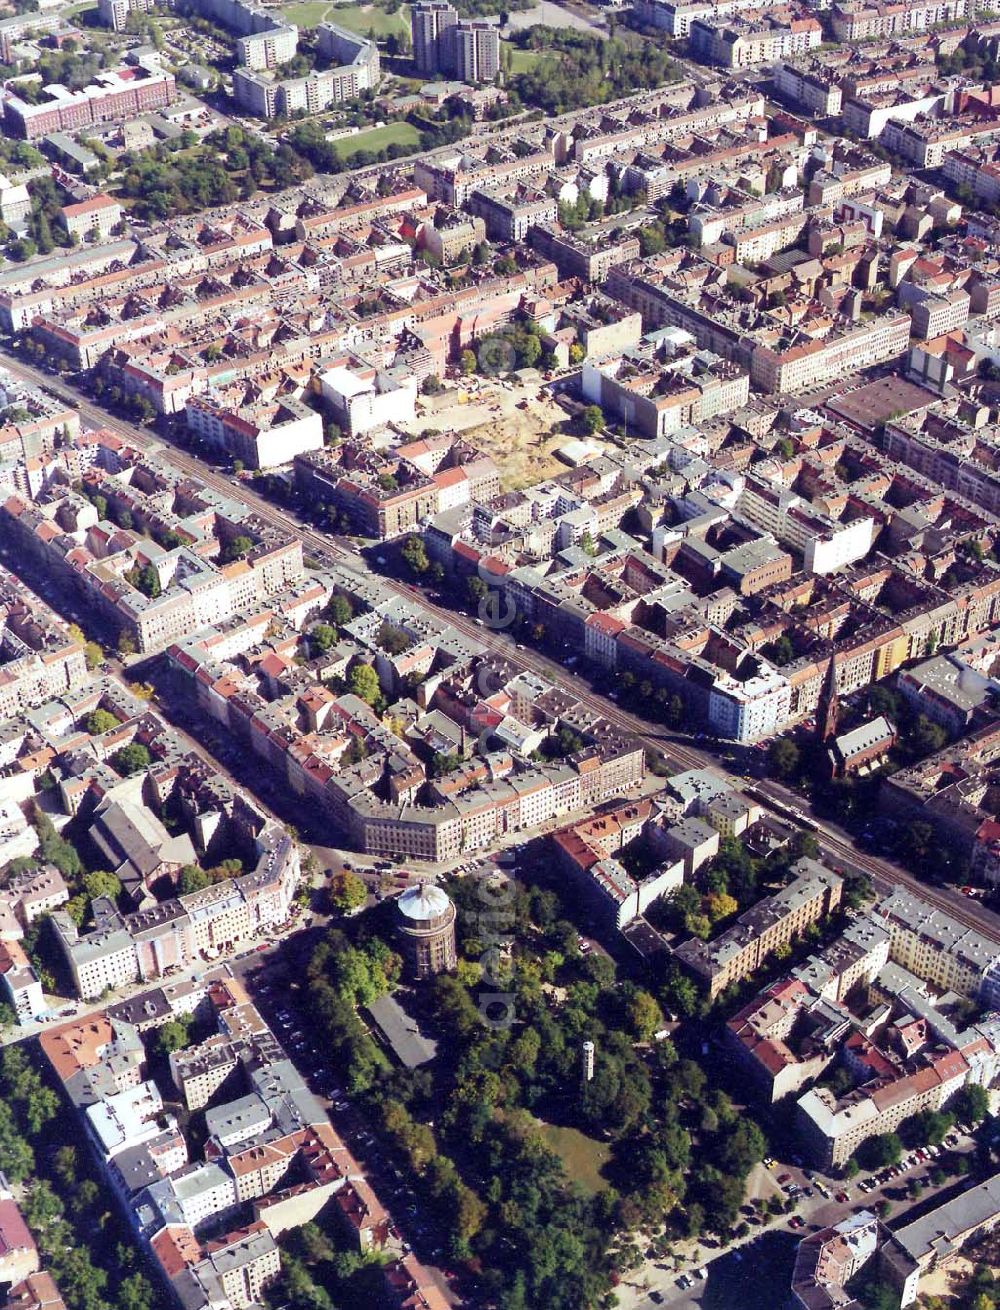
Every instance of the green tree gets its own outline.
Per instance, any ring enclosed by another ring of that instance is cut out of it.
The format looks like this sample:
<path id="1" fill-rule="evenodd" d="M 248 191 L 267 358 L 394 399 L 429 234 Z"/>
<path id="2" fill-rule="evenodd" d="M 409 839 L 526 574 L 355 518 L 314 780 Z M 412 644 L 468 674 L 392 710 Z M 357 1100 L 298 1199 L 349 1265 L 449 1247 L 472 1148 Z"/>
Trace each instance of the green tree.
<path id="1" fill-rule="evenodd" d="M 976 1126 L 984 1120 L 989 1111 L 989 1095 L 983 1087 L 975 1083 L 966 1083 L 955 1096 L 952 1105 L 955 1113 L 959 1121 L 970 1126 Z"/>
<path id="2" fill-rule="evenodd" d="M 122 891 L 121 881 L 116 874 L 105 870 L 96 870 L 84 876 L 84 886 L 87 896 L 92 900 L 98 897 L 106 897 L 116 902 Z"/>
<path id="3" fill-rule="evenodd" d="M 150 767 L 151 761 L 150 753 L 147 747 L 141 743 L 133 742 L 121 748 L 111 756 L 111 763 L 118 772 L 125 776 L 129 776 L 144 771 Z"/>
<path id="4" fill-rule="evenodd" d="M 309 634 L 310 642 L 319 652 L 324 653 L 330 650 L 337 641 L 337 632 L 335 628 L 327 624 L 319 623 L 312 628 Z"/>
<path id="5" fill-rule="evenodd" d="M 211 880 L 206 872 L 196 865 L 188 864 L 181 869 L 179 879 L 179 893 L 184 895 L 200 891 L 211 885 Z"/>
<path id="6" fill-rule="evenodd" d="M 68 1191 L 77 1181 L 80 1168 L 79 1155 L 75 1145 L 67 1143 L 59 1147 L 54 1155 L 53 1167 L 58 1179 Z"/>
<path id="7" fill-rule="evenodd" d="M 798 747 L 789 739 L 782 736 L 772 741 L 768 750 L 767 759 L 769 772 L 774 776 L 782 780 L 790 778 L 798 771 L 800 764 L 800 753 Z"/>
<path id="8" fill-rule="evenodd" d="M 88 733 L 93 736 L 100 735 L 111 730 L 119 725 L 119 721 L 114 715 L 107 711 L 99 708 L 91 713 L 85 721 L 85 726 Z"/>
<path id="9" fill-rule="evenodd" d="M 412 534 L 404 544 L 401 551 L 401 557 L 413 574 L 420 577 L 428 571 L 430 564 L 422 538 Z"/>
<path id="10" fill-rule="evenodd" d="M 345 913 L 355 910 L 364 905 L 367 899 L 367 887 L 362 879 L 350 871 L 343 870 L 333 875 L 330 882 L 329 897 L 331 904 L 338 910 Z"/>
<path id="11" fill-rule="evenodd" d="M 139 1272 L 127 1276 L 119 1285 L 116 1295 L 115 1304 L 118 1310 L 152 1310 L 156 1303 L 156 1297 L 152 1284 Z"/>
<path id="12" fill-rule="evenodd" d="M 173 1019 L 163 1024 L 157 1031 L 156 1037 L 158 1050 L 164 1055 L 168 1055 L 187 1046 L 189 1041 L 189 1027 L 186 1023 L 178 1019 Z"/>
<path id="13" fill-rule="evenodd" d="M 245 556 L 253 547 L 253 542 L 251 538 L 242 534 L 234 537 L 224 548 L 220 556 L 223 563 L 232 562 Z"/>
<path id="14" fill-rule="evenodd" d="M 626 1018 L 630 1028 L 639 1041 L 648 1041 L 663 1025 L 664 1019 L 659 1004 L 649 992 L 642 989 L 636 989 L 628 1001 L 626 1008 Z"/>
<path id="15" fill-rule="evenodd" d="M 351 692 L 373 707 L 381 700 L 381 692 L 377 673 L 372 666 L 362 663 L 358 663 L 351 669 L 349 677 L 349 685 Z"/>
<path id="16" fill-rule="evenodd" d="M 584 429 L 588 435 L 594 435 L 603 428 L 605 421 L 604 415 L 600 406 L 592 404 L 587 406 L 582 412 L 581 419 Z"/>
<path id="17" fill-rule="evenodd" d="M 350 600 L 339 592 L 332 596 L 327 609 L 329 618 L 338 629 L 343 627 L 350 622 L 353 617 L 353 610 Z"/>
<path id="18" fill-rule="evenodd" d="M 869 1167 L 875 1169 L 893 1166 L 899 1163 L 902 1155 L 902 1144 L 899 1137 L 894 1133 L 886 1133 L 871 1138 L 865 1145 L 865 1153 Z"/>

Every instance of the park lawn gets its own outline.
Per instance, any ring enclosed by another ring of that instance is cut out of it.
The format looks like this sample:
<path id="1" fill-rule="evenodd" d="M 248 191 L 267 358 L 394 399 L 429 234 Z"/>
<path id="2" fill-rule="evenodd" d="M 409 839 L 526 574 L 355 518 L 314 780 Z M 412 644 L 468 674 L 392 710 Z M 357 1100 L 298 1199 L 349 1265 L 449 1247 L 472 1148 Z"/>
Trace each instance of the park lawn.
<path id="1" fill-rule="evenodd" d="M 526 50 L 515 47 L 510 47 L 510 73 L 515 74 L 527 73 L 532 70 L 543 57 L 546 52 L 531 50 Z"/>
<path id="2" fill-rule="evenodd" d="M 611 1157 L 611 1149 L 609 1145 L 590 1136 L 575 1128 L 555 1125 L 533 1116 L 548 1147 L 562 1159 L 568 1177 L 592 1195 L 607 1188 L 608 1182 L 603 1176 L 601 1170 Z"/>
<path id="3" fill-rule="evenodd" d="M 409 8 L 405 5 L 391 15 L 378 7 L 355 4 L 343 6 L 329 5 L 324 19 L 361 34 L 366 34 L 373 29 L 377 37 L 383 38 L 393 34 L 399 35 L 410 30 Z"/>
<path id="4" fill-rule="evenodd" d="M 344 138 L 333 143 L 338 153 L 346 162 L 359 150 L 379 151 L 394 143 L 406 146 L 415 146 L 419 144 L 419 133 L 411 124 L 404 122 L 397 122 L 359 133 L 352 137 Z"/>
<path id="5" fill-rule="evenodd" d="M 328 0 L 302 0 L 298 3 L 293 3 L 283 6 L 282 13 L 287 21 L 294 24 L 300 28 L 309 29 L 317 27 L 328 15 L 328 11 L 333 9 Z"/>

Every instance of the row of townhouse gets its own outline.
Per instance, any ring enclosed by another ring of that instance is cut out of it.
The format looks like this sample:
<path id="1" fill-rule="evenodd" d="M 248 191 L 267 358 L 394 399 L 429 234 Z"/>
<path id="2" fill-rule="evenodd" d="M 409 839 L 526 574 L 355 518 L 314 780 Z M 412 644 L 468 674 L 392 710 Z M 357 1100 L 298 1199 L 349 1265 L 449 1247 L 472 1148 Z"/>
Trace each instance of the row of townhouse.
<path id="1" fill-rule="evenodd" d="M 788 885 L 743 913 L 732 927 L 710 941 L 692 939 L 681 944 L 673 955 L 691 974 L 712 1001 L 732 983 L 741 982 L 778 950 L 792 942 L 811 925 L 835 911 L 841 900 L 844 881 L 831 870 L 805 856 L 792 866 L 792 879 Z"/>
<path id="2" fill-rule="evenodd" d="M 488 501 L 499 494 L 499 472 L 493 460 L 465 442 L 444 434 L 402 444 L 389 454 L 379 454 L 346 442 L 336 449 L 296 456 L 294 466 L 296 486 L 309 500 L 330 505 L 345 514 L 363 535 L 387 540 L 421 527 L 428 519 L 443 511 Z"/>
<path id="3" fill-rule="evenodd" d="M 139 650 L 152 650 L 243 610 L 298 583 L 304 575 L 301 541 L 264 523 L 239 503 L 181 478 L 169 464 L 124 448 L 116 438 L 99 435 L 89 468 L 82 476 L 92 500 L 59 485 L 33 505 L 18 496 L 8 496 L 0 510 L 4 523 L 31 557 L 71 581 L 85 603 L 95 606 L 112 626 L 129 634 Z M 96 506 L 103 499 L 119 521 L 133 524 L 129 530 L 99 519 Z"/>
<path id="4" fill-rule="evenodd" d="M 45 1032 L 42 1049 L 66 1096 L 109 1187 L 157 1276 L 167 1303 L 181 1310 L 253 1310 L 281 1272 L 280 1238 L 324 1212 L 335 1218 L 360 1252 L 378 1252 L 391 1305 L 444 1310 L 445 1302 L 424 1268 L 402 1249 L 401 1239 L 361 1167 L 231 971 L 223 967 L 190 982 L 170 984 Z M 228 1090 L 239 1096 L 205 1108 L 206 1139 L 200 1160 L 191 1158 L 192 1141 L 165 1107 L 158 1087 L 146 1075 L 148 1042 L 166 1021 L 195 1017 L 215 1031 L 206 1040 L 171 1057 L 171 1073 L 183 1097 L 189 1070 L 196 1076 L 201 1053 L 223 1041 L 231 1053 Z"/>
<path id="5" fill-rule="evenodd" d="M 57 940 L 79 996 L 91 1000 L 106 991 L 160 977 L 171 970 L 226 953 L 287 921 L 299 877 L 299 856 L 296 844 L 274 823 L 264 828 L 257 838 L 258 861 L 252 872 L 123 916 L 110 905 L 95 920 L 95 927 L 82 935 L 67 914 L 58 911 L 52 918 Z"/>

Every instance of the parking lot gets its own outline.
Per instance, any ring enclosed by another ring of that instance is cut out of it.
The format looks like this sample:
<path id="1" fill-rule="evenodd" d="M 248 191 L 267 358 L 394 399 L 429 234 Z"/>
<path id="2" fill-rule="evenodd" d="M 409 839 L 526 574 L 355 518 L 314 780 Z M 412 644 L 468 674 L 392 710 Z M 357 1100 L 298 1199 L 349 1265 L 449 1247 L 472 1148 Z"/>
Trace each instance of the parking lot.
<path id="1" fill-rule="evenodd" d="M 910 1209 L 963 1184 L 949 1170 L 947 1180 L 936 1187 L 929 1175 L 947 1157 L 970 1153 L 975 1145 L 971 1137 L 955 1128 L 940 1146 L 908 1150 L 897 1165 L 865 1172 L 848 1181 L 836 1181 L 803 1164 L 798 1158 L 783 1163 L 769 1157 L 750 1174 L 742 1217 L 749 1231 L 723 1248 L 715 1237 L 676 1245 L 674 1259 L 649 1257 L 639 1269 L 630 1272 L 616 1290 L 622 1310 L 649 1310 L 654 1306 L 670 1306 L 680 1310 L 727 1310 L 738 1303 L 740 1310 L 755 1310 L 752 1295 L 742 1284 L 743 1261 L 752 1259 L 759 1286 L 769 1289 L 760 1304 L 763 1310 L 774 1305 L 774 1286 L 787 1289 L 795 1248 L 803 1236 L 836 1223 L 860 1209 L 875 1209 L 881 1200 L 890 1204 L 890 1222 L 895 1222 Z M 791 1212 L 765 1219 L 766 1202 L 773 1196 L 794 1203 Z M 920 1183 L 920 1197 L 913 1195 L 913 1183 Z"/>
<path id="2" fill-rule="evenodd" d="M 357 1106 L 330 1063 L 328 1054 L 312 1034 L 309 1017 L 302 1008 L 302 981 L 311 947 L 306 933 L 288 942 L 282 955 L 241 961 L 238 968 L 257 1005 L 311 1090 L 326 1108 L 331 1122 L 356 1158 L 390 1217 L 390 1243 L 406 1254 L 412 1249 L 431 1270 L 444 1296 L 453 1299 L 449 1283 L 456 1275 L 444 1265 L 447 1255 L 440 1243 L 440 1233 L 421 1203 L 407 1176 L 397 1168 L 389 1151 L 377 1140 L 363 1112 Z"/>

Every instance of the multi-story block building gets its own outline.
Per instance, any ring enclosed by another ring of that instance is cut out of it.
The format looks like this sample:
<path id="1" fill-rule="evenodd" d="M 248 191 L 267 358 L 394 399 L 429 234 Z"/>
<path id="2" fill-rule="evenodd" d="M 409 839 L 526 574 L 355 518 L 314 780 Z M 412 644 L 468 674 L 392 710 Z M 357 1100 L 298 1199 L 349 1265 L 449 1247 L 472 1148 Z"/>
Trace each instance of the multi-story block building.
<path id="1" fill-rule="evenodd" d="M 499 27 L 493 22 L 461 19 L 451 5 L 440 0 L 422 0 L 411 8 L 411 27 L 414 61 L 418 72 L 428 75 L 447 75 L 471 82 L 491 82 L 499 73 Z"/>
<path id="2" fill-rule="evenodd" d="M 459 22 L 450 29 L 448 36 L 452 49 L 452 73 L 460 80 L 471 82 L 492 82 L 498 75 L 500 68 L 500 49 L 499 30 L 495 23 L 469 20 Z"/>
<path id="3" fill-rule="evenodd" d="M 675 955 L 713 999 L 731 983 L 745 978 L 776 950 L 789 942 L 811 924 L 833 911 L 840 903 L 843 885 L 842 879 L 824 866 L 804 857 L 793 866 L 793 879 L 785 888 L 745 912 L 734 925 L 712 941 L 689 940 L 676 949 Z"/>
<path id="4" fill-rule="evenodd" d="M 737 503 L 737 512 L 756 527 L 770 533 L 802 554 L 804 568 L 811 573 L 823 574 L 833 572 L 865 557 L 872 545 L 876 529 L 875 519 L 865 516 L 839 522 L 816 510 L 794 493 L 769 484 L 754 476 L 748 476 Z"/>
<path id="5" fill-rule="evenodd" d="M 443 0 L 423 0 L 412 6 L 410 11 L 413 57 L 417 72 L 426 75 L 436 74 L 446 67 L 450 54 L 448 47 L 448 35 L 458 22 L 458 15 L 454 8 Z"/>
<path id="6" fill-rule="evenodd" d="M 763 391 L 791 393 L 900 356 L 909 346 L 910 321 L 909 316 L 889 313 L 859 325 L 848 325 L 839 333 L 801 343 L 789 337 L 780 337 L 771 344 L 760 343 L 754 347 L 751 362 L 751 379 Z"/>
<path id="7" fill-rule="evenodd" d="M 16 83 L 10 84 L 3 102 L 5 123 L 11 135 L 31 140 L 62 131 L 84 130 L 102 123 L 126 120 L 169 106 L 176 97 L 175 79 L 172 74 L 139 64 L 98 73 L 93 84 L 77 92 L 71 92 L 64 87 L 48 88 L 48 97 L 36 103 L 23 99 L 16 94 Z"/>
<path id="8" fill-rule="evenodd" d="M 822 42 L 821 24 L 811 16 L 774 16 L 765 11 L 759 21 L 728 21 L 697 19 L 690 23 L 688 38 L 689 48 L 696 58 L 731 69 L 768 64 L 806 53 Z"/>
<path id="9" fill-rule="evenodd" d="M 185 407 L 185 417 L 188 427 L 202 439 L 226 451 L 249 467 L 262 469 L 290 463 L 296 455 L 323 448 L 323 425 L 321 415 L 298 400 L 291 398 L 264 404 L 234 406 L 228 403 L 225 394 L 209 393 L 189 398 Z"/>
<path id="10" fill-rule="evenodd" d="M 776 90 L 785 100 L 818 116 L 825 117 L 839 114 L 843 99 L 842 88 L 832 75 L 821 68 L 813 69 L 781 60 L 775 65 L 774 76 Z"/>
<path id="11" fill-rule="evenodd" d="M 377 87 L 380 79 L 380 61 L 376 42 L 357 35 L 332 23 L 323 23 L 317 30 L 317 48 L 332 63 L 329 67 L 313 69 L 302 77 L 277 77 L 270 67 L 263 69 L 239 67 L 233 72 L 233 90 L 237 103 L 255 115 L 263 118 L 290 117 L 300 113 L 313 115 Z"/>
<path id="12" fill-rule="evenodd" d="M 894 3 L 867 5 L 858 0 L 856 3 L 835 3 L 832 10 L 831 24 L 837 40 L 849 43 L 876 37 L 896 36 L 922 31 L 940 24 L 957 23 L 967 16 L 969 0 L 931 0 L 913 5 Z"/>
<path id="13" fill-rule="evenodd" d="M 532 227 L 539 224 L 551 224 L 557 220 L 558 208 L 556 200 L 540 191 L 520 186 L 513 195 L 482 190 L 473 191 L 466 202 L 471 212 L 483 219 L 488 237 L 492 240 L 518 243 L 526 240 Z"/>
<path id="14" fill-rule="evenodd" d="M 913 893 L 898 889 L 879 904 L 876 920 L 889 935 L 891 957 L 914 975 L 931 983 L 941 992 L 951 991 L 993 1005 L 998 997 L 986 995 L 1000 955 L 1000 941 L 971 929 L 921 901 Z"/>

